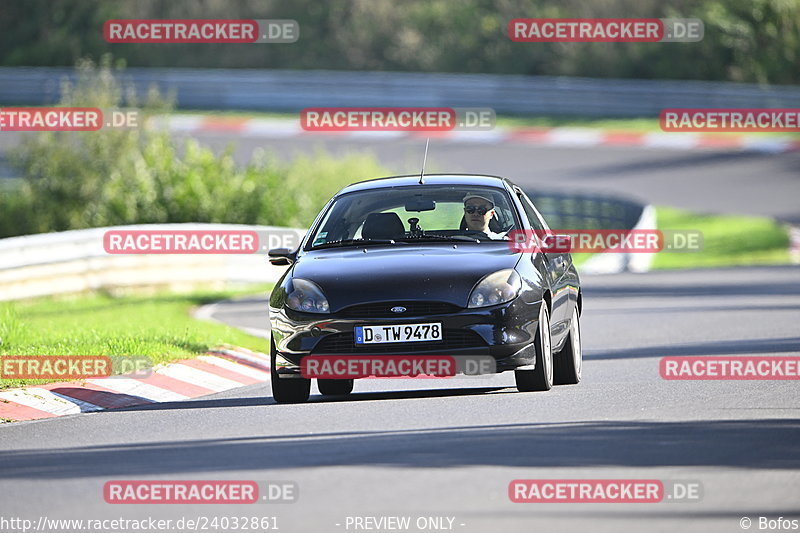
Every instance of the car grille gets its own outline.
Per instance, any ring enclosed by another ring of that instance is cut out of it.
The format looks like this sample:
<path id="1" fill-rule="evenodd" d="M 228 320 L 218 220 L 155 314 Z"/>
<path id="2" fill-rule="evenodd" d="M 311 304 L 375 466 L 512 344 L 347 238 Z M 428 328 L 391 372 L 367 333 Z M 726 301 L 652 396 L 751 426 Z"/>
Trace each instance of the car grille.
<path id="1" fill-rule="evenodd" d="M 310 353 L 314 354 L 350 354 L 367 353 L 371 354 L 382 353 L 405 353 L 487 347 L 485 341 L 474 331 L 454 329 L 450 330 L 445 329 L 443 333 L 444 340 L 440 341 L 378 344 L 363 345 L 355 346 L 353 332 L 332 334 L 323 338 Z"/>
<path id="2" fill-rule="evenodd" d="M 445 302 L 435 302 L 414 301 L 410 302 L 383 302 L 363 304 L 348 307 L 341 310 L 338 314 L 344 317 L 351 318 L 401 318 L 405 317 L 453 313 L 458 312 L 461 308 L 453 304 Z M 405 307 L 406 311 L 402 313 L 395 313 L 390 310 L 397 306 Z"/>

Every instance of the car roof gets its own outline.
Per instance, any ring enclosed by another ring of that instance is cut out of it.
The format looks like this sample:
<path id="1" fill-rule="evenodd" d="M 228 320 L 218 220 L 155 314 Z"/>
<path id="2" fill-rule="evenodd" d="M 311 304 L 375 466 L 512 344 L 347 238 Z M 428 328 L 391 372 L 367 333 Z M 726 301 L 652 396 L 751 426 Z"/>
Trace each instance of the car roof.
<path id="1" fill-rule="evenodd" d="M 355 183 L 347 186 L 338 192 L 336 196 L 350 192 L 395 187 L 416 185 L 420 187 L 427 185 L 453 185 L 476 186 L 488 186 L 498 188 L 505 188 L 505 184 L 514 187 L 513 183 L 506 178 L 497 176 L 473 174 L 424 174 L 424 183 L 419 185 L 420 177 L 418 173 L 414 175 L 407 175 L 378 178 Z"/>

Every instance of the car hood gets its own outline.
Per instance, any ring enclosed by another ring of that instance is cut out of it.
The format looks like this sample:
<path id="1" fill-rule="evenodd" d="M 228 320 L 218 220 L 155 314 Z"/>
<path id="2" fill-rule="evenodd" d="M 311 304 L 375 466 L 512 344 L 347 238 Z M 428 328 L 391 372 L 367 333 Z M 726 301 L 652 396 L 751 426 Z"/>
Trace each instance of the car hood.
<path id="1" fill-rule="evenodd" d="M 460 243 L 454 249 L 453 244 L 374 246 L 363 248 L 329 249 L 308 252 L 293 267 L 292 276 L 313 281 L 321 287 L 333 311 L 355 304 L 373 302 L 418 300 L 447 302 L 466 308 L 470 291 L 481 278 L 495 271 L 514 267 L 520 256 L 505 243 L 485 244 Z"/>

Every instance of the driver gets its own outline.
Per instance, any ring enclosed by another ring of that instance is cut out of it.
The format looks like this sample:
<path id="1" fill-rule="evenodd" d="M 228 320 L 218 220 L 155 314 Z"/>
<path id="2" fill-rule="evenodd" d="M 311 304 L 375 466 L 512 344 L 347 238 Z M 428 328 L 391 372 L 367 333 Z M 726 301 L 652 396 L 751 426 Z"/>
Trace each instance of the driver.
<path id="1" fill-rule="evenodd" d="M 489 228 L 489 223 L 495 215 L 494 202 L 487 197 L 477 194 L 470 193 L 465 196 L 463 200 L 464 204 L 465 218 L 467 229 L 484 233 L 490 238 L 494 240 L 503 240 L 505 235 L 493 232 Z"/>

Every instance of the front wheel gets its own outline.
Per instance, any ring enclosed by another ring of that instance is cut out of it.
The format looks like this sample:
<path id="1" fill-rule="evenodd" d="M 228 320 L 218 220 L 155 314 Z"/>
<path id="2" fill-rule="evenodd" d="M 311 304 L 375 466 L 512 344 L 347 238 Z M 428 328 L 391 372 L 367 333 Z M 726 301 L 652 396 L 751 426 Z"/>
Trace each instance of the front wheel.
<path id="1" fill-rule="evenodd" d="M 534 342 L 536 355 L 535 362 L 535 368 L 531 370 L 515 370 L 515 378 L 518 391 L 522 392 L 539 391 L 546 391 L 551 389 L 553 385 L 553 363 L 550 328 L 549 314 L 545 300 L 543 300 L 540 309 L 537 334 Z"/>
<path id="2" fill-rule="evenodd" d="M 270 360 L 271 360 L 270 369 L 271 384 L 273 397 L 277 403 L 282 404 L 302 403 L 309 400 L 311 380 L 304 378 L 279 378 L 276 367 L 276 349 L 273 341 L 271 341 Z"/>
<path id="3" fill-rule="evenodd" d="M 563 348 L 554 356 L 554 379 L 556 384 L 576 384 L 580 382 L 582 369 L 582 349 L 580 331 L 579 315 L 577 307 L 573 310 L 568 337 Z"/>

